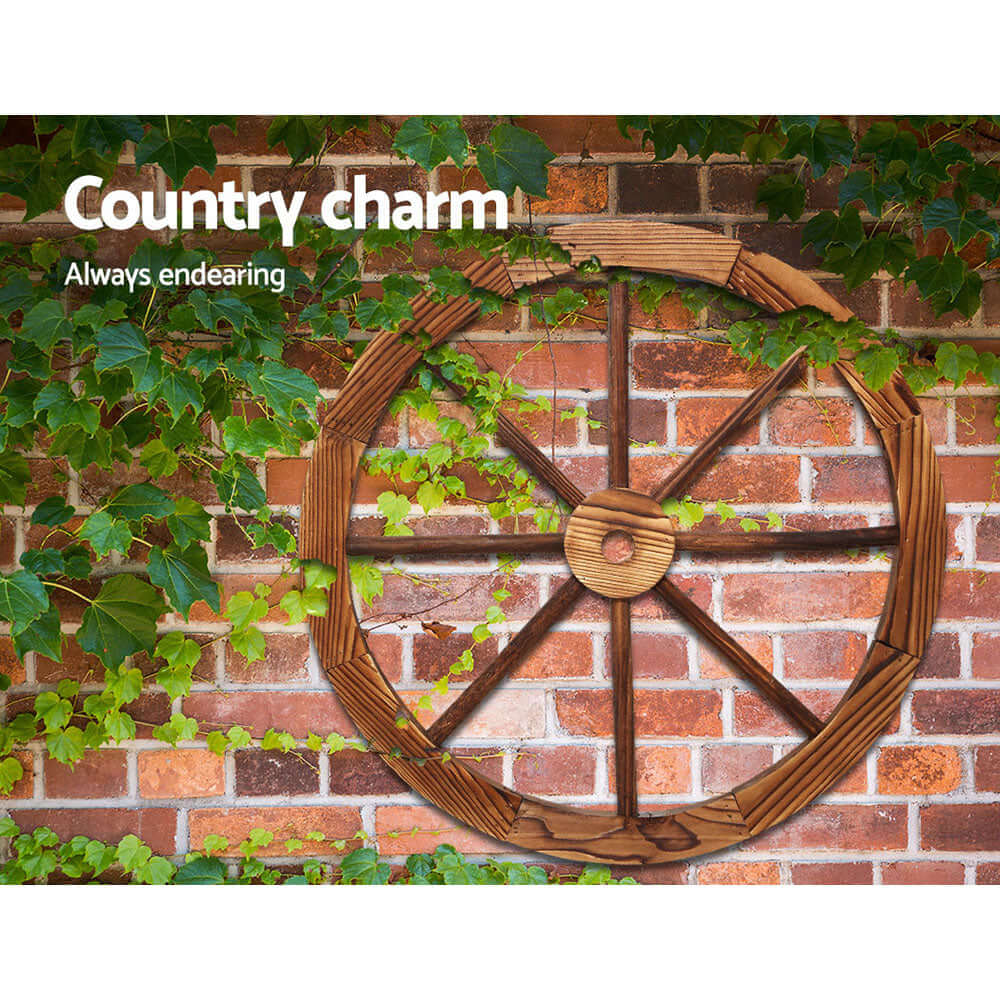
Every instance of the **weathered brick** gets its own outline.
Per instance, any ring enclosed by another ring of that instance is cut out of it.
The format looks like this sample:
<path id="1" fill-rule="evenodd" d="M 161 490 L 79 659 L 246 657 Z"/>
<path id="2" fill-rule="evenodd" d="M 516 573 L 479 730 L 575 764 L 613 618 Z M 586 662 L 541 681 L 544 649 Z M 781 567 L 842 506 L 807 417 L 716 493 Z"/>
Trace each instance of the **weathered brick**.
<path id="1" fill-rule="evenodd" d="M 847 618 L 872 618 L 878 616 L 885 598 L 887 576 L 882 573 L 774 573 L 727 575 L 724 579 L 723 617 L 731 621 L 767 620 L 782 621 L 811 621 Z"/>
<path id="2" fill-rule="evenodd" d="M 996 464 L 996 457 L 988 455 L 940 455 L 939 460 L 946 501 L 950 503 L 964 502 L 973 503 L 986 503 L 997 499 Z"/>
<path id="3" fill-rule="evenodd" d="M 267 635 L 264 659 L 250 663 L 228 643 L 226 647 L 226 672 L 228 679 L 236 683 L 263 684 L 303 681 L 308 679 L 309 636 L 302 634 L 278 634 Z"/>
<path id="4" fill-rule="evenodd" d="M 878 759 L 878 790 L 881 794 L 894 795 L 917 795 L 942 794 L 955 790 L 961 782 L 961 760 L 956 747 L 916 745 L 912 746 L 887 746 L 880 751 Z"/>
<path id="5" fill-rule="evenodd" d="M 51 758 L 45 762 L 45 777 L 46 797 L 55 799 L 106 798 L 121 796 L 126 793 L 127 779 L 126 751 L 114 749 L 88 750 L 82 759 L 74 764 L 72 768 Z"/>
<path id="6" fill-rule="evenodd" d="M 902 861 L 882 864 L 882 883 L 888 885 L 914 884 L 919 885 L 942 884 L 964 884 L 964 867 L 960 862 L 942 861 Z"/>
<path id="7" fill-rule="evenodd" d="M 697 883 L 705 885 L 723 885 L 746 884 L 753 885 L 780 884 L 780 869 L 776 861 L 758 861 L 756 862 L 713 862 L 697 866 Z"/>
<path id="8" fill-rule="evenodd" d="M 67 808 L 17 809 L 11 808 L 11 815 L 23 831 L 29 832 L 40 826 L 50 827 L 62 840 L 67 841 L 78 835 L 83 835 L 115 844 L 128 834 L 134 834 L 146 843 L 156 854 L 171 856 L 176 853 L 177 813 L 171 808 Z"/>
<path id="9" fill-rule="evenodd" d="M 638 689 L 635 693 L 635 725 L 637 737 L 721 736 L 721 696 L 715 691 L 687 691 Z M 590 736 L 611 736 L 613 731 L 611 692 L 604 690 L 556 691 L 556 710 L 560 725 L 570 734 Z"/>
<path id="10" fill-rule="evenodd" d="M 632 634 L 632 649 L 633 673 L 636 678 L 680 679 L 688 676 L 688 661 L 687 640 L 683 635 L 638 632 Z M 605 654 L 606 672 L 610 670 L 608 653 Z"/>
<path id="11" fill-rule="evenodd" d="M 403 855 L 421 852 L 432 853 L 440 844 L 449 844 L 466 855 L 496 855 L 504 852 L 505 846 L 492 838 L 467 828 L 448 815 L 431 806 L 378 806 L 375 815 L 375 828 L 380 852 L 385 855 Z"/>
<path id="12" fill-rule="evenodd" d="M 548 175 L 547 198 L 531 198 L 531 212 L 543 215 L 579 213 L 586 214 L 606 212 L 608 200 L 608 169 L 602 165 L 556 165 L 549 168 Z"/>
<path id="13" fill-rule="evenodd" d="M 799 460 L 794 455 L 769 455 L 765 457 L 757 455 L 729 454 L 723 456 L 700 476 L 690 484 L 690 497 L 699 502 L 714 501 L 722 499 L 735 503 L 793 503 L 799 501 Z M 642 491 L 650 491 L 658 487 L 678 461 L 661 456 L 639 455 L 632 462 L 632 488 Z"/>
<path id="14" fill-rule="evenodd" d="M 224 760 L 210 750 L 170 748 L 172 749 L 143 751 L 138 756 L 138 780 L 140 797 L 148 799 L 197 798 L 221 796 L 225 791 Z"/>
<path id="15" fill-rule="evenodd" d="M 810 805 L 780 825 L 755 838 L 752 844 L 759 849 L 855 850 L 860 851 L 901 850 L 907 846 L 906 806 L 835 805 L 819 803 Z"/>
<path id="16" fill-rule="evenodd" d="M 977 791 L 1000 792 L 1000 746 L 982 746 L 975 749 L 974 784 Z"/>
<path id="17" fill-rule="evenodd" d="M 961 668 L 961 654 L 958 635 L 956 633 L 934 632 L 929 638 L 916 677 L 921 678 L 955 678 L 959 676 Z"/>
<path id="18" fill-rule="evenodd" d="M 702 754 L 702 786 L 705 792 L 711 794 L 721 794 L 749 780 L 773 764 L 773 754 L 770 746 L 744 743 L 712 746 L 706 747 Z"/>
<path id="19" fill-rule="evenodd" d="M 725 420 L 741 403 L 741 399 L 726 397 L 693 397 L 677 399 L 676 407 L 677 443 L 681 446 L 697 446 L 721 425 Z M 730 444 L 752 446 L 760 444 L 760 428 L 758 423 L 752 422 L 743 430 L 730 440 Z"/>
<path id="20" fill-rule="evenodd" d="M 558 155 L 585 156 L 602 153 L 640 152 L 640 142 L 637 131 L 631 129 L 628 136 L 621 135 L 616 117 L 609 115 L 552 116 L 532 115 L 514 118 L 515 124 L 534 132 L 543 140 L 550 150 Z"/>
<path id="21" fill-rule="evenodd" d="M 455 739 L 504 738 L 511 739 L 541 737 L 545 732 L 545 691 L 541 689 L 531 690 L 501 688 L 492 693 L 455 731 Z M 427 726 L 459 695 L 456 689 L 444 697 L 433 695 L 433 710 L 417 709 L 417 702 L 428 693 L 424 691 L 399 691 L 400 698 L 422 725 Z"/>
<path id="22" fill-rule="evenodd" d="M 887 464 L 882 456 L 819 456 L 811 458 L 813 473 L 813 499 L 819 502 L 830 503 L 860 502 L 890 504 L 892 495 Z"/>
<path id="23" fill-rule="evenodd" d="M 804 863 L 792 865 L 791 874 L 793 884 L 818 885 L 867 885 L 873 883 L 873 865 L 869 862 L 820 862 L 816 863 Z"/>
<path id="24" fill-rule="evenodd" d="M 737 691 L 734 698 L 734 732 L 740 736 L 772 736 L 791 735 L 800 731 L 785 716 L 755 692 Z M 825 690 L 796 690 L 795 695 L 820 718 L 826 718 L 840 699 L 841 692 Z"/>
<path id="25" fill-rule="evenodd" d="M 213 834 L 228 838 L 229 848 L 223 853 L 228 856 L 240 855 L 238 844 L 247 838 L 251 830 L 256 828 L 268 830 L 274 834 L 273 842 L 257 851 L 260 856 L 285 856 L 289 854 L 307 856 L 337 854 L 344 853 L 328 842 L 335 840 L 350 840 L 361 828 L 361 818 L 358 808 L 339 806 L 205 808 L 192 810 L 188 813 L 190 850 L 202 850 L 205 835 Z M 306 835 L 313 831 L 323 833 L 326 843 L 306 840 Z M 285 842 L 291 839 L 304 840 L 303 846 L 294 850 L 286 849 Z"/>
<path id="26" fill-rule="evenodd" d="M 946 851 L 1000 851 L 1000 803 L 927 804 L 920 809 L 920 841 L 922 849 Z"/>
<path id="27" fill-rule="evenodd" d="M 741 676 L 731 662 L 706 643 L 700 643 L 698 653 L 699 675 L 704 678 L 721 679 L 733 678 Z M 731 632 L 732 637 L 770 672 L 773 672 L 774 665 L 772 640 L 770 634 Z"/>
<path id="28" fill-rule="evenodd" d="M 810 398 L 788 397 L 779 400 L 772 406 L 768 414 L 769 436 L 772 443 L 785 446 L 809 447 L 813 446 L 836 447 L 848 446 L 853 443 L 853 408 L 849 402 L 835 398 Z"/>
<path id="29" fill-rule="evenodd" d="M 691 787 L 691 753 L 688 747 L 640 746 L 636 748 L 636 770 L 637 790 L 638 796 L 663 796 L 689 793 Z M 614 751 L 609 751 L 607 764 L 610 790 L 613 794 L 617 791 L 617 777 Z"/>
<path id="30" fill-rule="evenodd" d="M 283 458 L 281 459 L 269 459 L 266 464 L 267 498 L 270 505 L 297 505 L 301 503 L 307 470 L 309 465 L 309 459 Z"/>
<path id="31" fill-rule="evenodd" d="M 333 692 L 333 690 L 317 692 L 195 692 L 184 699 L 184 714 L 201 720 L 208 729 L 227 729 L 233 725 L 243 725 L 257 737 L 262 737 L 268 728 L 292 732 L 296 737 L 304 739 L 310 731 L 322 735 L 338 732 L 347 736 L 353 735 L 354 728 Z"/>
<path id="32" fill-rule="evenodd" d="M 336 795 L 377 795 L 394 794 L 407 791 L 408 787 L 388 766 L 377 754 L 345 749 L 330 756 L 330 793 Z"/>
<path id="33" fill-rule="evenodd" d="M 667 440 L 667 406 L 663 401 L 638 398 L 631 401 L 629 409 L 629 435 L 632 440 L 645 444 L 651 442 L 662 445 Z M 592 402 L 587 405 L 589 419 L 601 422 L 601 427 L 587 427 L 588 442 L 593 445 L 607 446 L 607 400 L 601 399 Z"/>
<path id="34" fill-rule="evenodd" d="M 286 753 L 276 750 L 264 750 L 255 748 L 239 751 L 234 756 L 235 784 L 236 796 L 278 796 L 315 795 L 319 790 L 318 754 L 300 749 Z"/>
<path id="35" fill-rule="evenodd" d="M 694 165 L 661 163 L 657 164 L 620 164 L 618 168 L 618 210 L 624 214 L 669 213 L 688 213 L 698 211 L 700 201 L 697 169 Z"/>
<path id="36" fill-rule="evenodd" d="M 1000 733 L 1000 691 L 984 689 L 960 690 L 949 689 L 945 690 L 917 690 L 912 697 L 912 711 L 913 725 L 916 732 L 936 734 L 959 734 L 980 735 Z"/>
<path id="37" fill-rule="evenodd" d="M 785 677 L 792 679 L 848 679 L 855 676 L 865 657 L 869 645 L 866 635 L 851 631 L 810 631 L 799 633 L 790 633 L 783 636 Z"/>
<path id="38" fill-rule="evenodd" d="M 636 388 L 646 390 L 672 390 L 695 391 L 706 389 L 733 389 L 749 391 L 768 379 L 772 373 L 766 366 L 758 365 L 748 370 L 747 364 L 730 351 L 726 344 L 713 345 L 687 340 L 643 341 L 635 343 L 633 349 L 633 381 Z"/>
<path id="39" fill-rule="evenodd" d="M 536 794 L 559 795 L 588 794 L 593 793 L 596 768 L 596 754 L 592 748 L 576 746 L 528 747 L 519 753 L 513 763 L 513 787 L 519 791 Z"/>

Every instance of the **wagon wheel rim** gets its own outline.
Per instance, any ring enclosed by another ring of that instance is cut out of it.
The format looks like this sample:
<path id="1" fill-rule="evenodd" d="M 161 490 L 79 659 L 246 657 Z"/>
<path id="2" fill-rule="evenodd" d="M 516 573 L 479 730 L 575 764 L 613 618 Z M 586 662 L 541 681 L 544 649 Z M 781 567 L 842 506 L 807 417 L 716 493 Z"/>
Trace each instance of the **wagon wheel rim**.
<path id="1" fill-rule="evenodd" d="M 398 333 L 382 332 L 368 345 L 323 422 L 303 496 L 301 543 L 304 557 L 329 561 L 339 569 L 327 616 L 311 626 L 321 661 L 348 713 L 366 740 L 416 792 L 471 827 L 517 846 L 565 858 L 629 864 L 673 860 L 707 853 L 758 834 L 801 809 L 837 780 L 866 752 L 893 715 L 919 662 L 936 611 L 944 560 L 944 503 L 934 450 L 918 404 L 898 374 L 879 393 L 870 391 L 846 361 L 835 365 L 877 427 L 889 464 L 896 525 L 822 532 L 767 532 L 742 538 L 729 532 L 677 532 L 658 508 L 662 500 L 679 494 L 714 462 L 721 449 L 793 380 L 803 360 L 801 349 L 788 359 L 646 497 L 629 489 L 628 434 L 628 323 L 626 286 L 618 281 L 609 292 L 608 488 L 588 497 L 501 413 L 496 437 L 573 511 L 564 536 L 493 535 L 475 541 L 466 536 L 364 539 L 349 537 L 351 500 L 363 453 L 387 404 L 421 356 L 404 342 L 405 333 L 423 329 L 436 344 L 476 316 L 479 305 L 461 296 L 436 305 L 420 295 L 412 303 L 415 319 Z M 350 595 L 347 555 L 475 554 L 493 552 L 565 551 L 573 574 L 426 730 L 406 709 L 368 651 Z M 675 548 L 736 554 L 759 550 L 850 548 L 898 544 L 882 618 L 864 663 L 837 707 L 822 721 L 715 621 L 670 581 L 668 570 Z M 724 795 L 657 814 L 638 814 L 629 602 L 650 588 L 806 734 L 806 740 L 772 767 Z M 446 752 L 444 745 L 450 735 L 588 589 L 609 597 L 617 809 L 615 815 L 555 804 L 493 783 Z M 684 226 L 614 221 L 555 227 L 548 235 L 571 251 L 574 264 L 596 257 L 606 266 L 673 274 L 720 285 L 775 311 L 811 304 L 843 319 L 851 314 L 803 274 L 730 238 Z M 506 295 L 552 275 L 495 258 L 465 269 L 473 285 Z M 609 530 L 629 529 L 643 570 L 625 589 L 602 562 L 600 541 Z"/>

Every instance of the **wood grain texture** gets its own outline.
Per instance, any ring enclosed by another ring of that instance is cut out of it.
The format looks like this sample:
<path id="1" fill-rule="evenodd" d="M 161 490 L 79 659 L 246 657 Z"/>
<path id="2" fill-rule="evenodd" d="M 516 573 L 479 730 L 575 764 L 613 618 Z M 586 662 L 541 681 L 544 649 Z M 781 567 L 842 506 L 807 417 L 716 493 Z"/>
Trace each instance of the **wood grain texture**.
<path id="1" fill-rule="evenodd" d="M 396 536 L 392 537 L 372 536 L 352 536 L 347 539 L 347 552 L 352 555 L 369 556 L 385 559 L 400 556 L 471 556 L 497 554 L 525 555 L 543 553 L 563 553 L 564 535 L 561 531 L 535 534 L 460 535 Z"/>
<path id="2" fill-rule="evenodd" d="M 710 231 L 686 226 L 627 220 L 611 220 L 558 225 L 548 230 L 548 236 L 570 252 L 573 264 L 578 265 L 596 257 L 603 267 L 626 267 L 642 271 L 665 273 L 721 285 L 727 282 L 741 247 L 739 241 Z"/>
<path id="3" fill-rule="evenodd" d="M 351 494 L 364 440 L 417 357 L 395 334 L 379 334 L 377 351 L 368 350 L 352 372 L 317 442 L 303 497 L 301 552 L 337 566 L 337 583 L 331 588 L 329 616 L 310 621 L 320 660 L 358 729 L 414 790 L 467 825 L 523 848 L 580 861 L 635 864 L 669 861 L 704 854 L 760 833 L 810 802 L 857 762 L 895 713 L 914 671 L 937 605 L 943 561 L 944 514 L 935 455 L 912 394 L 898 377 L 878 393 L 868 390 L 849 364 L 837 365 L 877 427 L 882 428 L 900 523 L 899 546 L 879 637 L 843 700 L 814 736 L 762 774 L 728 794 L 661 815 L 628 817 L 552 804 L 495 785 L 457 760 L 442 761 L 442 750 L 405 709 L 368 652 L 351 602 L 346 548 Z M 726 285 L 774 308 L 812 303 L 826 309 L 813 281 L 761 255 L 741 252 L 736 241 L 684 227 L 623 221 L 558 227 L 571 239 L 576 261 L 604 251 L 603 264 L 674 273 Z M 440 307 L 416 300 L 417 328 L 430 323 L 433 338 L 441 339 L 463 322 L 469 306 L 456 299 Z M 501 265 L 491 262 L 472 269 L 474 285 L 492 283 L 504 295 L 513 288 Z M 759 533 L 765 547 L 799 546 L 781 533 Z M 826 548 L 830 533 L 807 533 Z M 889 544 L 888 536 L 868 534 L 873 544 Z M 630 245 L 649 236 L 653 246 Z M 583 592 L 575 577 L 568 584 Z"/>
<path id="4" fill-rule="evenodd" d="M 609 290 L 608 311 L 608 486 L 628 488 L 629 484 L 629 388 L 630 376 L 628 330 L 628 304 L 627 285 L 622 282 L 615 282 Z"/>
<path id="5" fill-rule="evenodd" d="M 913 417 L 884 427 L 880 431 L 895 483 L 895 504 L 900 544 L 893 571 L 893 578 L 876 638 L 891 646 L 919 657 L 922 653 L 935 616 L 939 601 L 946 553 L 946 523 L 944 493 L 930 432 L 922 416 Z"/>
<path id="6" fill-rule="evenodd" d="M 703 638 L 709 642 L 748 679 L 754 684 L 766 699 L 809 734 L 814 735 L 822 729 L 823 723 L 740 644 L 693 601 L 667 579 L 663 579 L 656 586 L 656 592 Z"/>
<path id="7" fill-rule="evenodd" d="M 805 349 L 799 349 L 760 386 L 756 389 L 688 456 L 684 459 L 679 467 L 673 471 L 653 493 L 654 498 L 660 502 L 670 497 L 681 497 L 688 486 L 713 462 L 720 450 L 752 420 L 756 418 L 786 384 L 793 379 L 801 364 Z"/>
<path id="8" fill-rule="evenodd" d="M 677 532 L 674 537 L 676 551 L 706 552 L 721 555 L 753 554 L 769 551 L 843 550 L 896 545 L 899 539 L 899 530 L 896 524 L 852 529 L 843 529 L 812 531 L 769 531 L 759 532 L 695 530 Z"/>
<path id="9" fill-rule="evenodd" d="M 545 635 L 551 627 L 564 617 L 583 593 L 583 587 L 576 579 L 570 578 L 562 584 L 489 664 L 481 670 L 473 681 L 428 729 L 428 736 L 435 743 L 442 744 L 461 723 L 467 718 L 510 671 L 514 669 Z"/>
<path id="10" fill-rule="evenodd" d="M 814 281 L 783 262 L 767 254 L 755 253 L 743 248 L 739 252 L 726 285 L 733 291 L 757 303 L 774 312 L 782 312 L 805 306 L 812 306 L 827 313 L 837 320 L 847 320 L 854 314 L 839 303 Z"/>
<path id="11" fill-rule="evenodd" d="M 625 489 L 608 489 L 589 494 L 574 511 L 567 525 L 565 536 L 565 552 L 568 563 L 576 578 L 594 592 L 613 598 L 632 598 L 652 588 L 668 569 L 674 555 L 673 522 L 663 514 L 660 505 L 647 496 Z M 631 558 L 621 563 L 609 563 L 602 548 L 604 540 L 610 532 L 621 532 L 630 538 L 633 548 Z"/>
<path id="12" fill-rule="evenodd" d="M 631 628 L 631 606 L 629 600 L 613 599 L 610 606 L 610 664 L 612 680 L 614 724 L 616 782 L 618 813 L 626 819 L 638 814 L 634 719 L 634 703 Z"/>

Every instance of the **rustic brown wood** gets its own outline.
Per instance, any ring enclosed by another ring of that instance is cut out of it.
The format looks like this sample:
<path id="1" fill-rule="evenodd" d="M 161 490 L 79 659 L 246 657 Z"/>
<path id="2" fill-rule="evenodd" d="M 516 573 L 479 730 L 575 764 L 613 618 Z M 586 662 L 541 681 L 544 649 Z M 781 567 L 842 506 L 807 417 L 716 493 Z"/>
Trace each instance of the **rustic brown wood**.
<path id="1" fill-rule="evenodd" d="M 565 536 L 565 551 L 567 560 L 575 576 L 591 590 L 610 598 L 631 598 L 647 591 L 661 579 L 671 563 L 674 553 L 674 539 L 671 520 L 662 513 L 661 506 L 647 496 L 625 489 L 607 489 L 590 494 L 575 510 L 568 523 Z M 621 532 L 631 540 L 633 551 L 630 559 L 621 563 L 610 563 L 603 550 L 604 539 L 612 532 Z"/>
<path id="2" fill-rule="evenodd" d="M 498 554 L 524 555 L 542 553 L 562 553 L 564 546 L 564 534 L 560 532 L 533 534 L 509 534 L 474 536 L 467 535 L 411 536 L 384 537 L 380 536 L 352 536 L 347 539 L 347 551 L 348 555 L 371 556 L 385 559 L 400 556 L 470 556 Z"/>
<path id="3" fill-rule="evenodd" d="M 575 578 L 569 578 L 556 591 L 504 648 L 447 709 L 438 717 L 428 730 L 428 737 L 436 744 L 442 744 L 507 674 L 514 669 L 544 636 L 570 609 L 583 592 L 583 587 Z"/>
<path id="4" fill-rule="evenodd" d="M 917 664 L 938 600 L 944 557 L 944 515 L 935 456 L 918 407 L 903 380 L 895 377 L 881 392 L 871 392 L 848 363 L 836 365 L 881 433 L 888 454 L 899 522 L 898 549 L 879 637 L 845 697 L 823 726 L 802 713 L 802 721 L 815 735 L 767 771 L 724 796 L 654 816 L 613 815 L 549 803 L 499 787 L 455 759 L 445 760 L 439 747 L 406 710 L 369 655 L 351 603 L 346 551 L 352 470 L 379 415 L 417 358 L 396 334 L 377 334 L 333 406 L 317 443 L 303 498 L 302 554 L 332 563 L 338 570 L 337 584 L 331 589 L 329 617 L 311 622 L 318 652 L 338 694 L 363 735 L 414 790 L 467 825 L 524 848 L 580 861 L 637 864 L 686 858 L 731 845 L 769 828 L 813 800 L 855 764 L 895 713 Z M 663 224 L 614 221 L 559 227 L 576 263 L 597 256 L 605 266 L 655 270 L 725 285 L 772 309 L 814 304 L 843 319 L 850 315 L 807 277 L 722 235 Z M 436 343 L 472 315 L 469 302 L 454 300 L 441 306 L 417 299 L 412 330 L 427 329 Z M 508 294 L 513 286 L 501 262 L 493 260 L 467 270 L 474 283 Z M 747 536 L 767 549 L 801 547 L 782 532 Z M 880 527 L 844 541 L 845 546 L 892 543 Z M 810 547 L 833 545 L 832 533 L 805 533 Z M 712 533 L 689 532 L 688 541 L 700 535 L 710 538 L 699 550 L 713 551 Z M 566 586 L 583 591 L 575 577 Z M 656 586 L 661 591 L 671 586 L 666 579 Z"/>
<path id="5" fill-rule="evenodd" d="M 804 306 L 810 306 L 820 309 L 838 320 L 847 320 L 854 314 L 839 303 L 811 279 L 779 260 L 767 254 L 752 252 L 743 247 L 739 252 L 726 285 L 732 290 L 774 312 L 781 312 Z"/>
<path id="6" fill-rule="evenodd" d="M 551 489 L 556 495 L 573 508 L 583 500 L 583 493 L 537 446 L 532 443 L 509 417 L 499 411 L 497 415 L 496 437 L 502 445 L 508 448 L 529 468 L 533 471 L 540 481 Z M 430 366 L 459 401 L 465 398 L 465 391 L 459 386 L 445 377 L 438 366 Z"/>
<path id="7" fill-rule="evenodd" d="M 681 590 L 664 578 L 656 586 L 656 592 L 686 621 L 702 636 L 706 639 L 749 679 L 767 699 L 811 736 L 819 732 L 824 724 L 741 645 Z"/>
<path id="8" fill-rule="evenodd" d="M 621 281 L 610 286 L 608 305 L 609 338 L 608 345 L 608 486 L 613 487 L 629 487 L 629 385 L 628 306 L 627 285 Z"/>
<path id="9" fill-rule="evenodd" d="M 638 814 L 634 719 L 634 702 L 631 633 L 631 604 L 626 599 L 612 599 L 610 611 L 610 659 L 613 693 L 616 783 L 619 814 L 628 819 Z"/>
<path id="10" fill-rule="evenodd" d="M 754 419 L 796 374 L 804 354 L 804 349 L 800 349 L 773 373 L 768 380 L 750 394 L 742 404 L 673 471 L 653 494 L 654 498 L 660 502 L 670 497 L 680 497 L 687 486 L 696 479 L 711 463 L 719 452 L 750 420 Z"/>
<path id="11" fill-rule="evenodd" d="M 552 227 L 547 235 L 570 252 L 574 266 L 587 262 L 596 257 L 603 267 L 626 267 L 641 271 L 670 274 L 721 285 L 727 282 L 741 247 L 739 241 L 704 230 L 693 227 L 627 220 L 615 220 L 604 222 L 574 223 Z"/>
<path id="12" fill-rule="evenodd" d="M 899 529 L 896 524 L 863 528 L 814 531 L 776 531 L 758 532 L 694 530 L 677 532 L 674 537 L 676 551 L 707 552 L 720 555 L 757 554 L 766 551 L 801 551 L 835 549 L 843 550 L 896 545 L 899 539 Z"/>

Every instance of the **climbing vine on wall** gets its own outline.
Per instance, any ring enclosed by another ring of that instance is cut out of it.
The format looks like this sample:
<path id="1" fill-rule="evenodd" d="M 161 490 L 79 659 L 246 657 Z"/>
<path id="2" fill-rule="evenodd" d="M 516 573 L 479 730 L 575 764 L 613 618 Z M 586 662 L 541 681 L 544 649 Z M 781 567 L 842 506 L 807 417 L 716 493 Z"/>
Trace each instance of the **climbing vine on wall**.
<path id="1" fill-rule="evenodd" d="M 333 569 L 296 558 L 296 539 L 268 504 L 257 470 L 267 454 L 295 455 L 316 436 L 320 391 L 315 381 L 286 360 L 290 348 L 307 341 L 349 371 L 372 333 L 413 319 L 409 300 L 420 291 L 436 299 L 468 293 L 488 316 L 503 306 L 497 295 L 471 287 L 455 263 L 460 254 L 498 252 L 543 263 L 569 257 L 531 225 L 496 233 L 462 229 L 429 233 L 442 262 L 422 272 L 413 258 L 418 231 L 335 231 L 302 218 L 290 256 L 275 220 L 264 220 L 252 264 L 284 271 L 284 290 L 104 287 L 85 296 L 65 283 L 70 263 L 94 259 L 98 241 L 89 234 L 0 245 L 0 339 L 7 347 L 6 373 L 0 386 L 0 501 L 25 506 L 34 462 L 45 461 L 59 475 L 133 467 L 128 483 L 105 494 L 81 477 L 79 503 L 70 504 L 59 490 L 34 502 L 20 568 L 0 576 L 0 613 L 20 659 L 32 651 L 59 662 L 72 642 L 99 659 L 104 674 L 95 689 L 71 679 L 33 695 L 9 694 L 0 734 L 0 794 L 7 794 L 23 774 L 16 751 L 40 740 L 54 759 L 72 765 L 89 749 L 136 737 L 136 703 L 151 684 L 177 699 L 189 693 L 204 643 L 225 640 L 251 664 L 265 658 L 264 619 L 275 614 L 291 625 L 323 612 Z M 973 315 L 980 306 L 983 274 L 1000 259 L 1000 118 L 908 118 L 874 122 L 861 129 L 834 118 L 622 116 L 618 125 L 659 159 L 726 154 L 769 166 L 756 195 L 772 220 L 803 217 L 809 183 L 839 169 L 838 208 L 810 214 L 802 241 L 852 289 L 882 270 L 914 287 L 935 309 Z M 432 513 L 452 501 L 479 503 L 490 517 L 558 531 L 561 510 L 537 496 L 537 484 L 512 458 L 496 457 L 491 437 L 499 411 L 547 415 L 555 423 L 591 416 L 517 384 L 517 367 L 493 373 L 450 344 L 433 348 L 391 407 L 435 424 L 441 441 L 421 450 L 379 446 L 367 454 L 367 468 L 394 484 L 376 498 L 386 534 L 413 533 L 407 518 Z M 689 309 L 729 316 L 715 335 L 749 363 L 776 367 L 801 345 L 820 367 L 846 351 L 876 390 L 898 369 L 918 393 L 943 383 L 959 388 L 973 375 L 1000 386 L 1000 358 L 964 343 L 922 340 L 805 310 L 769 318 L 726 293 L 661 277 L 620 274 L 650 314 L 673 292 Z M 24 200 L 26 220 L 58 207 L 68 182 L 87 172 L 109 181 L 128 142 L 137 168 L 154 163 L 179 187 L 193 168 L 216 169 L 215 129 L 237 129 L 235 117 L 42 117 L 34 119 L 23 140 L 0 150 L 0 190 Z M 536 133 L 500 117 L 471 133 L 461 118 L 417 116 L 398 124 L 375 118 L 278 116 L 267 128 L 267 143 L 311 169 L 354 131 L 386 131 L 395 153 L 428 171 L 446 162 L 478 169 L 491 188 L 544 197 L 552 153 Z M 223 595 L 208 566 L 211 513 L 182 486 L 195 481 L 210 490 L 250 545 L 284 561 L 282 584 Z M 293 753 L 300 745 L 331 753 L 365 746 L 336 733 L 311 733 L 305 741 L 272 729 L 259 740 L 240 724 L 220 731 L 178 711 L 152 735 L 169 743 L 203 737 L 217 754 L 252 744 Z M 599 291 L 589 287 L 596 260 L 568 279 L 518 294 L 542 330 L 536 349 L 561 328 L 587 320 Z M 144 240 L 128 263 L 151 271 L 217 262 L 219 255 L 194 233 L 167 244 Z M 449 676 L 471 671 L 476 647 L 504 620 L 502 585 Z M 392 566 L 354 558 L 351 577 L 363 601 L 375 601 Z M 227 624 L 224 633 L 196 641 L 187 635 L 192 607 L 202 601 Z M 468 425 L 440 410 L 442 377 L 460 386 L 473 417 Z M 373 288 L 361 282 L 367 259 L 391 251 L 402 264 Z M 689 524 L 705 516 L 703 507 L 679 496 L 668 501 L 668 511 Z M 468 497 L 463 472 L 472 469 L 492 486 L 490 499 Z M 67 601 L 83 605 L 80 627 L 71 634 L 63 627 Z M 746 531 L 771 526 L 748 519 Z M 433 693 L 447 694 L 447 675 Z M 164 613 L 176 624 L 157 628 Z"/>

